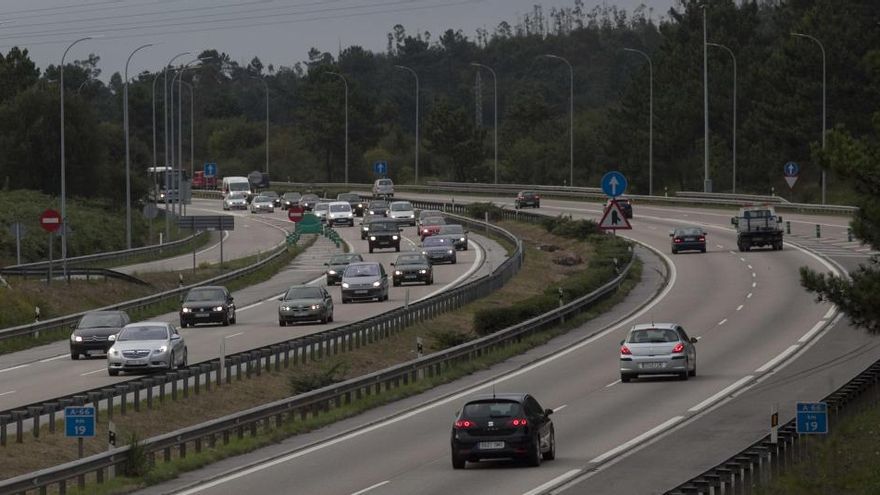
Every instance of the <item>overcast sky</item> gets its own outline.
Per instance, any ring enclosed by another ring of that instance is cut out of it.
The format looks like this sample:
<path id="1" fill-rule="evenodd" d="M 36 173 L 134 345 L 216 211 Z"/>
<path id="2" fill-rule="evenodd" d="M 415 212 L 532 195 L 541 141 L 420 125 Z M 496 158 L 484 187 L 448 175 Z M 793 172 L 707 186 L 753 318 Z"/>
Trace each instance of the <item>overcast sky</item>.
<path id="1" fill-rule="evenodd" d="M 265 65 L 290 66 L 305 59 L 310 47 L 336 54 L 339 46 L 359 45 L 374 51 L 385 51 L 387 35 L 395 24 L 402 24 L 409 33 L 429 31 L 434 41 L 445 28 L 461 29 L 471 39 L 479 26 L 491 31 L 504 19 L 512 24 L 524 13 L 531 12 L 533 4 L 541 4 L 547 12 L 552 7 L 572 7 L 575 0 L 0 0 L 0 48 L 5 54 L 12 45 L 27 48 L 31 57 L 41 69 L 52 63 L 57 64 L 69 43 L 84 36 L 100 36 L 76 45 L 65 60 L 84 59 L 90 52 L 100 56 L 101 79 L 106 81 L 113 72 L 123 72 L 128 53 L 142 44 L 151 43 L 156 45 L 140 51 L 133 57 L 129 70 L 130 76 L 144 70 L 157 70 L 177 53 L 189 51 L 197 55 L 201 50 L 212 48 L 226 53 L 243 65 L 257 55 Z M 652 8 L 655 21 L 664 16 L 675 0 L 583 0 L 587 11 L 600 4 L 615 5 L 630 12 L 642 3 Z"/>

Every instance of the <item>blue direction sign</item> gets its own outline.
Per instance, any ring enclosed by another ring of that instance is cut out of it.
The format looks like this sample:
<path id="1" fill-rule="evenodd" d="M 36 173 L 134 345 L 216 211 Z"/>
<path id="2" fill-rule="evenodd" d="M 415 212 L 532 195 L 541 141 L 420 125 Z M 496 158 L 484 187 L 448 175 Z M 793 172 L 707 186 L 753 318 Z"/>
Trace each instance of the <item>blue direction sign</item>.
<path id="1" fill-rule="evenodd" d="M 96 412 L 95 407 L 66 407 L 64 411 L 65 427 L 66 437 L 73 437 L 77 438 L 90 437 L 95 437 Z"/>
<path id="2" fill-rule="evenodd" d="M 784 165 L 784 177 L 797 177 L 799 173 L 799 165 L 791 160 Z"/>
<path id="3" fill-rule="evenodd" d="M 624 175 L 616 171 L 605 173 L 601 181 L 601 186 L 604 193 L 613 198 L 622 195 L 626 190 L 628 183 Z"/>
<path id="4" fill-rule="evenodd" d="M 828 420 L 827 403 L 823 402 L 798 402 L 796 405 L 796 425 L 798 434 L 828 434 Z"/>
<path id="5" fill-rule="evenodd" d="M 204 166 L 204 173 L 205 177 L 215 177 L 217 173 L 217 164 L 215 163 L 205 163 Z"/>
<path id="6" fill-rule="evenodd" d="M 387 175 L 388 167 L 388 163 L 385 161 L 376 161 L 374 164 L 374 171 L 377 175 L 381 175 L 383 176 Z"/>

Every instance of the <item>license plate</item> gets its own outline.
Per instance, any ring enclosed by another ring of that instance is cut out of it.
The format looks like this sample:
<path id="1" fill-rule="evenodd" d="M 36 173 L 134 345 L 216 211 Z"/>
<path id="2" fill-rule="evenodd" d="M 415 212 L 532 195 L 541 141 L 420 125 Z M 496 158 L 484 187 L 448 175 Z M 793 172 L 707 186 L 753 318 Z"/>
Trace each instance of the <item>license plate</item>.
<path id="1" fill-rule="evenodd" d="M 479 449 L 483 450 L 504 449 L 505 443 L 501 441 L 496 442 L 479 442 Z"/>
<path id="2" fill-rule="evenodd" d="M 208 317 L 211 315 L 208 313 L 197 313 L 195 316 L 199 318 L 203 318 Z"/>
<path id="3" fill-rule="evenodd" d="M 685 237 L 685 241 L 690 242 L 696 241 L 696 238 L 690 237 L 686 238 Z"/>
<path id="4" fill-rule="evenodd" d="M 418 278 L 418 276 L 416 275 L 406 275 L 404 278 L 408 280 L 413 280 Z"/>
<path id="5" fill-rule="evenodd" d="M 355 294 L 367 294 L 368 292 L 368 290 L 357 290 L 356 289 Z"/>
<path id="6" fill-rule="evenodd" d="M 645 369 L 654 369 L 663 368 L 665 367 L 665 363 L 659 362 L 645 362 L 647 363 L 642 363 L 640 364 L 640 368 Z"/>
<path id="7" fill-rule="evenodd" d="M 147 364 L 147 360 L 145 359 L 128 359 L 125 364 L 130 365 L 143 365 Z"/>

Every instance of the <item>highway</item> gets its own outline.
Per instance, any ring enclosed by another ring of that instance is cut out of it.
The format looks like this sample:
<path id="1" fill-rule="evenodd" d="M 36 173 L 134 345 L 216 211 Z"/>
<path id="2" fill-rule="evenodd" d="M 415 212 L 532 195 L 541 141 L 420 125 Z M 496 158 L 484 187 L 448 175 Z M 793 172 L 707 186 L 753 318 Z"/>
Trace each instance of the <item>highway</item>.
<path id="1" fill-rule="evenodd" d="M 220 341 L 225 339 L 228 354 L 275 343 L 368 318 L 404 304 L 408 295 L 410 301 L 418 300 L 488 273 L 491 265 L 497 267 L 506 257 L 506 250 L 493 241 L 471 233 L 469 250 L 459 252 L 457 265 L 438 265 L 435 269 L 433 286 L 411 285 L 390 288 L 390 299 L 384 302 L 341 304 L 339 285 L 329 288 L 335 302 L 334 322 L 327 324 L 303 324 L 279 327 L 277 317 L 277 297 L 291 285 L 306 283 L 324 284 L 324 263 L 330 255 L 342 251 L 325 238 L 319 237 L 317 243 L 269 280 L 234 293 L 237 310 L 237 324 L 226 327 L 205 325 L 180 330 L 187 343 L 190 364 L 219 356 Z M 8 409 L 100 386 L 106 386 L 126 380 L 131 376 L 108 377 L 104 356 L 72 361 L 69 356 L 68 343 L 64 341 L 19 352 L 0 356 L 0 409 Z M 380 261 L 388 268 L 397 255 L 393 250 L 376 250 L 374 254 L 367 254 L 367 241 L 360 240 L 359 219 L 354 228 L 341 227 L 337 229 L 343 239 L 368 260 Z M 414 250 L 419 242 L 415 227 L 405 227 L 401 251 Z M 161 315 L 157 320 L 177 322 L 177 312 Z M 261 218 L 282 221 L 282 212 L 274 215 L 262 214 Z"/>
<path id="2" fill-rule="evenodd" d="M 143 493 L 228 494 L 245 492 L 361 495 L 366 494 L 532 493 L 571 480 L 570 493 L 661 493 L 733 454 L 765 433 L 771 404 L 779 403 L 782 423 L 793 416 L 793 400 L 817 400 L 861 370 L 877 352 L 864 333 L 847 328 L 829 305 L 818 303 L 800 287 L 798 269 L 802 266 L 833 272 L 836 266 L 789 243 L 782 252 L 758 250 L 740 254 L 729 221 L 733 210 L 635 205 L 634 229 L 624 234 L 659 251 L 656 255 L 644 255 L 646 284 L 657 284 L 668 262 L 670 285 L 652 302 L 621 323 L 609 314 L 539 348 L 460 381 L 263 450 L 182 475 L 181 479 L 147 489 Z M 454 412 L 473 394 L 490 392 L 492 383 L 498 392 L 533 392 L 544 408 L 554 408 L 558 458 L 533 469 L 502 461 L 469 464 L 466 471 L 451 470 L 449 436 Z M 670 321 L 681 323 L 691 336 L 698 337 L 697 376 L 687 381 L 656 378 L 621 384 L 617 370 L 619 342 L 633 322 Z M 795 242 L 807 243 L 816 223 L 821 224 L 846 270 L 867 256 L 860 246 L 845 241 L 847 217 L 789 214 Z M 680 224 L 700 224 L 708 230 L 709 253 L 669 255 L 669 229 Z M 540 213 L 597 219 L 601 204 L 543 199 Z M 613 312 L 633 312 L 652 291 L 643 287 Z M 512 204 L 512 198 L 479 198 L 474 200 Z M 410 198 L 441 199 L 438 195 L 406 195 Z M 472 199 L 456 195 L 457 202 Z"/>

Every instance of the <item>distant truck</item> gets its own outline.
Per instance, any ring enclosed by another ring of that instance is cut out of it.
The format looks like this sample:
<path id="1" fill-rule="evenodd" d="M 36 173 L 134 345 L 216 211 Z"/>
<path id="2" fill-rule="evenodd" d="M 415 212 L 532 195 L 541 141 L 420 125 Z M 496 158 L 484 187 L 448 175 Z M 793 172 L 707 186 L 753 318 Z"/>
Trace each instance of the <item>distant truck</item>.
<path id="1" fill-rule="evenodd" d="M 782 217 L 777 215 L 772 207 L 766 206 L 751 206 L 740 209 L 738 216 L 731 218 L 731 224 L 737 228 L 737 244 L 740 251 L 749 251 L 754 246 L 769 246 L 774 250 L 783 250 L 783 240 Z"/>
<path id="2" fill-rule="evenodd" d="M 192 179 L 192 187 L 195 189 L 216 189 L 217 185 L 216 177 L 212 176 L 208 177 L 205 176 L 203 171 L 194 171 Z"/>

